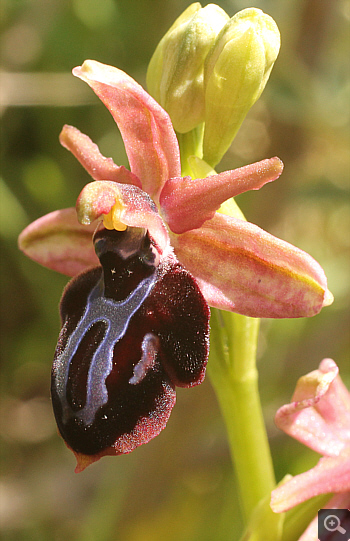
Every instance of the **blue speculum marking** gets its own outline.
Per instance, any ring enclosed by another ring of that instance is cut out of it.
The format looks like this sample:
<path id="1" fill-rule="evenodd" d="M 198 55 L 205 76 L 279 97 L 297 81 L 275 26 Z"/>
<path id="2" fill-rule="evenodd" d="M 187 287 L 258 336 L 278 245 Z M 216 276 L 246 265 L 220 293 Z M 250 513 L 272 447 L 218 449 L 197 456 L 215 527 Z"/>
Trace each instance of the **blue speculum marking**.
<path id="1" fill-rule="evenodd" d="M 129 380 L 129 384 L 135 385 L 141 382 L 147 373 L 154 364 L 159 348 L 159 338 L 152 333 L 147 333 L 144 337 L 141 345 L 142 355 L 140 360 L 135 366 L 133 370 L 133 376 Z"/>
<path id="2" fill-rule="evenodd" d="M 93 423 L 97 410 L 108 402 L 108 394 L 105 381 L 107 377 L 111 372 L 113 365 L 113 353 L 115 345 L 126 333 L 130 319 L 140 307 L 149 294 L 156 280 L 156 271 L 150 276 L 143 279 L 124 301 L 116 301 L 102 296 L 100 282 L 94 287 L 88 297 L 85 311 L 76 328 L 69 337 L 66 347 L 57 359 L 60 368 L 57 372 L 57 391 L 62 407 L 62 420 L 64 424 L 72 417 L 80 419 L 86 426 Z M 105 323 L 106 329 L 104 336 L 92 357 L 88 373 L 85 405 L 82 409 L 73 412 L 67 400 L 66 392 L 71 362 L 83 338 L 92 326 L 99 322 Z"/>

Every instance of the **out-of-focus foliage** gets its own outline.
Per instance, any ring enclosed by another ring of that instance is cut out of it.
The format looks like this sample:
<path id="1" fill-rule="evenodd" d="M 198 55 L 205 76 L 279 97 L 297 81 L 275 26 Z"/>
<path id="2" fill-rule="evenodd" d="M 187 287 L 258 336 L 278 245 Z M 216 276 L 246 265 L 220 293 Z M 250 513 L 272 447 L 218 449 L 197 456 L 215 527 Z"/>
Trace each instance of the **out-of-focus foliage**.
<path id="1" fill-rule="evenodd" d="M 2 533 L 5 540 L 57 541 L 61 540 L 138 541 L 204 541 L 237 539 L 241 528 L 237 499 L 224 427 L 209 380 L 196 389 L 178 391 L 178 402 L 164 433 L 131 455 L 104 459 L 79 475 L 73 474 L 74 460 L 56 433 L 49 395 L 51 361 L 59 328 L 57 306 L 66 278 L 36 265 L 17 251 L 16 238 L 21 229 L 34 219 L 54 209 L 73 205 L 83 185 L 90 179 L 77 162 L 57 141 L 63 123 L 73 124 L 96 140 L 104 154 L 113 156 L 117 164 L 127 164 L 122 141 L 108 111 L 83 84 L 69 75 L 71 68 L 89 58 L 120 67 L 144 85 L 147 64 L 160 38 L 189 3 L 183 0 L 1 0 L 1 122 L 2 175 L 0 180 L 2 352 L 0 418 L 2 480 L 0 502 Z M 277 407 L 289 401 L 298 377 L 316 368 L 323 357 L 335 358 L 345 382 L 349 384 L 349 266 L 350 222 L 349 175 L 350 168 L 348 39 L 350 8 L 349 0 L 256 0 L 254 5 L 273 16 L 282 34 L 282 49 L 265 92 L 249 114 L 219 169 L 230 169 L 277 154 L 286 163 L 282 178 L 259 192 L 241 196 L 238 200 L 249 220 L 311 253 L 325 269 L 336 302 L 311 320 L 264 321 L 262 325 L 259 366 L 262 398 L 278 480 L 287 472 L 295 474 L 315 464 L 318 456 L 277 431 L 272 420 Z M 229 15 L 252 4 L 245 0 L 217 1 Z"/>

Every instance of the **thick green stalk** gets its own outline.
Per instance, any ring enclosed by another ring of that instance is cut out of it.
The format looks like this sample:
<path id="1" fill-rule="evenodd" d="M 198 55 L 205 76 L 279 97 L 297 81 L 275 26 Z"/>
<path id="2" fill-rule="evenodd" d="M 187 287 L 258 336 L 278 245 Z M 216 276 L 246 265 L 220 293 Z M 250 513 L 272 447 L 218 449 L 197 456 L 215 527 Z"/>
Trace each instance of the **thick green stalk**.
<path id="1" fill-rule="evenodd" d="M 212 313 L 211 326 L 211 351 L 208 366 L 208 372 L 216 392 L 226 425 L 232 458 L 234 462 L 243 511 L 247 521 L 253 510 L 260 500 L 274 488 L 275 482 L 272 461 L 262 412 L 258 387 L 258 373 L 256 367 L 256 348 L 259 324 L 259 320 L 227 312 L 223 312 L 213 309 Z"/>

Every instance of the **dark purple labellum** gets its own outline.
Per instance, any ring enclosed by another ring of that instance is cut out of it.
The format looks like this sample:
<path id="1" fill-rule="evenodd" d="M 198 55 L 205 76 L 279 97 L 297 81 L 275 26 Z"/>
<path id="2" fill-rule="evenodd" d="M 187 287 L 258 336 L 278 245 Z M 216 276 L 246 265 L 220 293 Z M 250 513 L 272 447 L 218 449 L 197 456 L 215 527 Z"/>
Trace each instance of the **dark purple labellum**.
<path id="1" fill-rule="evenodd" d="M 62 327 L 57 346 L 52 371 L 52 400 L 58 427 L 67 444 L 78 454 L 89 455 L 118 454 L 128 452 L 158 434 L 165 425 L 175 402 L 175 386 L 191 386 L 201 383 L 204 377 L 208 353 L 209 309 L 194 279 L 178 262 L 172 252 L 161 256 L 144 229 L 128 228 L 123 232 L 103 229 L 94 235 L 95 249 L 102 265 L 75 277 L 65 289 L 61 302 Z"/>

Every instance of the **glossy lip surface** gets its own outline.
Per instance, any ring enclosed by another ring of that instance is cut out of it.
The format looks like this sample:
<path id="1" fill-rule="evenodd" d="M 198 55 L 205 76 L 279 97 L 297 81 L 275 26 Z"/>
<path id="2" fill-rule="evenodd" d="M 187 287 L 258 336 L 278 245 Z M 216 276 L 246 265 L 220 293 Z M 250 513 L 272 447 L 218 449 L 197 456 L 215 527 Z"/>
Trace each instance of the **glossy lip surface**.
<path id="1" fill-rule="evenodd" d="M 98 455 L 126 453 L 157 435 L 165 425 L 175 401 L 175 385 L 190 386 L 200 384 L 204 377 L 209 345 L 209 310 L 194 280 L 179 264 L 171 251 L 157 259 L 153 243 L 136 240 L 145 238 L 143 229 L 129 228 L 124 232 L 102 230 L 97 233 L 95 243 L 102 266 L 74 278 L 65 291 L 61 304 L 62 329 L 59 339 L 52 372 L 52 397 L 56 419 L 62 436 L 79 458 L 79 454 L 91 456 L 92 462 Z"/>

